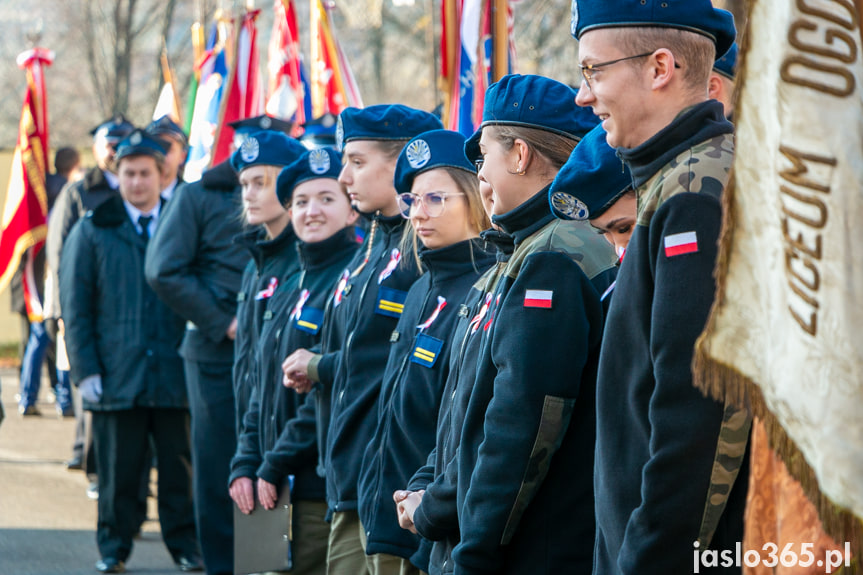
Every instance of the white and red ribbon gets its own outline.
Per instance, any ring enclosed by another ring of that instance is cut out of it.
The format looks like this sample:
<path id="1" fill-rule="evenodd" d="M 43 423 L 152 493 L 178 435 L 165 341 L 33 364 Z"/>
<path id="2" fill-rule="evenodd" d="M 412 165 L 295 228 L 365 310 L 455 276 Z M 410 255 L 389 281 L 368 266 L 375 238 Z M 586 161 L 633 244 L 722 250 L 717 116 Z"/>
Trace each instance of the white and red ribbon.
<path id="1" fill-rule="evenodd" d="M 421 331 L 423 331 L 432 325 L 433 323 L 438 317 L 443 308 L 448 304 L 445 298 L 441 296 L 437 296 L 437 300 L 438 304 L 427 320 L 416 327 Z"/>
<path id="2" fill-rule="evenodd" d="M 386 266 L 382 271 L 379 276 L 378 280 L 378 284 L 380 284 L 391 275 L 400 262 L 401 255 L 399 250 L 397 248 L 392 250 L 390 260 Z"/>
<path id="3" fill-rule="evenodd" d="M 278 286 L 278 279 L 272 276 L 269 282 L 267 288 L 260 291 L 255 295 L 255 300 L 261 300 L 266 299 L 272 297 Z"/>
<path id="4" fill-rule="evenodd" d="M 309 299 L 310 293 L 308 289 L 303 289 L 289 317 L 289 321 L 293 321 L 299 319 L 302 313 L 303 308 L 308 299 Z"/>

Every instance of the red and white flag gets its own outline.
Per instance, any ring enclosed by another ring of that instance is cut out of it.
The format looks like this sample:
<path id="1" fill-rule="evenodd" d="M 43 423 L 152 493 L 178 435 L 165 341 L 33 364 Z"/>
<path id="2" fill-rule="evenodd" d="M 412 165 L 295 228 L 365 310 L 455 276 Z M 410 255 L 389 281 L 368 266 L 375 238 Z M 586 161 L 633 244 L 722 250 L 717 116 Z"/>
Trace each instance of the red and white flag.
<path id="1" fill-rule="evenodd" d="M 664 246 L 666 258 L 685 254 L 698 252 L 698 248 L 697 235 L 695 231 L 667 235 L 664 239 Z"/>
<path id="2" fill-rule="evenodd" d="M 524 307 L 534 308 L 551 309 L 552 305 L 553 294 L 553 290 L 534 290 L 530 289 L 525 291 Z"/>

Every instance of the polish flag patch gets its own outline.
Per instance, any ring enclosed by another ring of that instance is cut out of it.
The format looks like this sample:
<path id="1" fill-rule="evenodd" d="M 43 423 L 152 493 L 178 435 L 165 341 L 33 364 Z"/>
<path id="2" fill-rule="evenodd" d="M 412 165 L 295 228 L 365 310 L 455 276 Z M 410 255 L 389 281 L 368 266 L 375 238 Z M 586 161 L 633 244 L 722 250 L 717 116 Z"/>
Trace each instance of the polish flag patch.
<path id="1" fill-rule="evenodd" d="M 666 258 L 685 254 L 698 252 L 698 246 L 697 235 L 695 231 L 675 234 L 664 237 L 664 246 Z"/>
<path id="2" fill-rule="evenodd" d="M 524 302 L 524 307 L 534 308 L 551 309 L 552 305 L 553 291 L 549 290 L 526 290 Z"/>

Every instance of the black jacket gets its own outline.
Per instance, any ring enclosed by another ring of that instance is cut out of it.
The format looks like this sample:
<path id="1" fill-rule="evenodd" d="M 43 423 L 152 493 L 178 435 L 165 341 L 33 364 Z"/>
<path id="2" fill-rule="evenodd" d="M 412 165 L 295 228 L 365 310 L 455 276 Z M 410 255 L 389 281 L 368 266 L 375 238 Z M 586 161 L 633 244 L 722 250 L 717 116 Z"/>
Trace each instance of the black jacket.
<path id="1" fill-rule="evenodd" d="M 359 472 L 365 450 L 375 431 L 377 410 L 376 404 L 390 346 L 390 337 L 398 322 L 409 289 L 419 276 L 416 264 L 410 256 L 400 254 L 399 247 L 406 220 L 400 216 L 387 218 L 376 215 L 377 230 L 368 234 L 366 243 L 348 268 L 353 271 L 343 290 L 337 291 L 331 312 L 332 322 L 325 323 L 325 350 L 340 349 L 324 356 L 318 365 L 318 376 L 325 389 L 331 380 L 331 410 L 326 441 L 325 465 L 327 484 L 327 501 L 331 513 L 356 509 Z M 368 242 L 372 245 L 366 262 Z"/>
<path id="2" fill-rule="evenodd" d="M 420 538 L 399 527 L 392 492 L 398 489 L 404 489 L 412 475 L 427 459 L 435 444 L 435 430 L 442 393 L 449 371 L 451 350 L 458 345 L 452 334 L 459 317 L 465 314 L 462 303 L 475 282 L 495 262 L 494 254 L 486 251 L 481 240 L 467 240 L 441 249 L 421 251 L 421 261 L 426 271 L 409 290 L 403 313 L 390 339 L 392 343 L 377 405 L 377 428 L 363 458 L 358 490 L 360 519 L 367 536 L 366 553 L 371 554 L 384 553 L 410 559 L 419 548 Z M 428 558 L 416 557 L 415 561 L 425 570 Z"/>
<path id="3" fill-rule="evenodd" d="M 515 239 L 515 249 L 494 287 L 482 333 L 475 380 L 464 421 L 458 456 L 458 504 L 461 538 L 452 555 L 456 574 L 586 573 L 591 570 L 594 532 L 592 469 L 595 439 L 595 381 L 604 314 L 600 297 L 614 279 L 616 258 L 610 245 L 585 223 L 556 221 L 550 213 L 545 189 L 517 208 L 493 220 Z"/>
<path id="4" fill-rule="evenodd" d="M 290 223 L 277 238 L 267 239 L 266 232 L 262 227 L 238 235 L 234 241 L 251 253 L 252 259 L 246 267 L 243 274 L 241 288 L 237 295 L 236 317 L 238 321 L 236 338 L 234 342 L 234 357 L 233 378 L 238 438 L 243 429 L 243 419 L 247 411 L 253 389 L 256 385 L 256 353 L 258 338 L 264 319 L 274 315 L 269 307 L 277 293 L 285 295 L 291 291 L 300 269 L 296 246 L 296 236 Z"/>
<path id="5" fill-rule="evenodd" d="M 618 152 L 631 168 L 639 204 L 637 224 L 623 260 L 605 330 L 599 369 L 597 406 L 598 416 L 596 471 L 597 540 L 595 574 L 640 574 L 691 572 L 693 552 L 705 511 L 724 407 L 693 387 L 691 365 L 695 341 L 705 327 L 715 293 L 714 269 L 722 215 L 720 198 L 733 157 L 732 125 L 724 120 L 721 105 L 714 101 L 690 108 L 642 146 Z M 711 549 L 732 550 L 741 539 L 747 487 L 747 457 L 711 543 Z M 691 237 L 694 243 L 679 252 L 671 238 Z M 737 567 L 723 571 L 740 573 Z"/>
<path id="6" fill-rule="evenodd" d="M 231 481 L 240 476 L 260 478 L 280 486 L 289 475 L 295 475 L 294 495 L 297 500 L 325 499 L 325 482 L 316 472 L 318 450 L 315 429 L 315 406 L 317 390 L 307 395 L 300 395 L 284 386 L 281 367 L 282 361 L 296 349 L 313 347 L 319 342 L 325 309 L 332 296 L 336 280 L 353 257 L 358 248 L 353 227 L 337 233 L 329 239 L 313 244 L 297 243 L 301 271 L 296 282 L 282 284 L 271 303 L 271 316 L 264 320 L 257 346 L 257 384 L 254 388 L 232 465 Z"/>
<path id="7" fill-rule="evenodd" d="M 512 236 L 490 228 L 483 233 L 482 238 L 497 249 L 497 263 L 472 285 L 459 312 L 450 337 L 453 347 L 450 353 L 449 372 L 443 392 L 438 416 L 435 447 L 429 455 L 426 464 L 415 472 L 406 489 L 413 491 L 425 490 L 422 502 L 415 512 L 414 523 L 420 535 L 427 541 L 432 541 L 428 568 L 424 570 L 431 575 L 439 575 L 445 571 L 452 571 L 451 553 L 459 540 L 457 502 L 458 461 L 456 457 L 461 437 L 462 426 L 474 383 L 484 316 L 483 307 L 487 293 L 503 270 L 514 248 Z"/>
<path id="8" fill-rule="evenodd" d="M 89 211 L 94 209 L 110 198 L 118 195 L 117 191 L 110 186 L 102 170 L 97 167 L 89 169 L 83 178 L 64 187 L 57 198 L 49 218 L 45 249 L 48 268 L 55 286 L 52 301 L 46 303 L 46 317 L 57 318 L 61 317 L 61 309 L 59 295 L 59 274 L 61 255 L 64 244 L 75 223 Z"/>
<path id="9" fill-rule="evenodd" d="M 136 407 L 186 408 L 188 404 L 182 362 L 177 352 L 184 330 L 184 321 L 162 303 L 145 281 L 144 272 L 145 242 L 130 219 L 120 196 L 115 195 L 91 212 L 74 227 L 66 243 L 60 269 L 61 300 L 65 310 L 65 335 L 73 382 L 78 383 L 85 377 L 96 374 L 102 377 L 103 395 L 98 403 L 84 402 L 85 409 L 104 411 L 121 410 Z"/>
<path id="10" fill-rule="evenodd" d="M 165 303 L 188 322 L 180 353 L 184 358 L 194 361 L 229 363 L 233 361 L 233 342 L 225 334 L 236 313 L 236 300 L 244 268 L 250 258 L 247 251 L 233 242 L 233 238 L 241 232 L 240 206 L 240 191 L 235 174 L 226 161 L 206 172 L 198 182 L 179 185 L 161 216 L 158 228 L 148 245 L 145 269 L 148 283 Z"/>

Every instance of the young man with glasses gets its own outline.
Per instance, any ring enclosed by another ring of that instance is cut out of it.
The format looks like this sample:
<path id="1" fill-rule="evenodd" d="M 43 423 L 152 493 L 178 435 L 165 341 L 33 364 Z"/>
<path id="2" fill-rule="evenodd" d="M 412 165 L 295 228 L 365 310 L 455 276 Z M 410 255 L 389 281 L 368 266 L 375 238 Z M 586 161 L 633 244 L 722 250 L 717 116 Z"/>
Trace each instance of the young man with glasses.
<path id="1" fill-rule="evenodd" d="M 638 3 L 573 1 L 572 33 L 579 41 L 579 57 L 584 78 L 576 103 L 590 107 L 602 119 L 608 142 L 630 168 L 638 200 L 637 224 L 621 267 L 603 339 L 597 386 L 597 445 L 595 471 L 597 530 L 593 574 L 660 574 L 692 572 L 693 551 L 732 549 L 741 538 L 746 486 L 745 461 L 748 415 L 703 396 L 693 385 L 691 367 L 694 345 L 707 320 L 715 290 L 713 274 L 722 215 L 720 197 L 733 160 L 733 126 L 725 120 L 721 103 L 708 99 L 708 78 L 717 54 L 724 54 L 734 42 L 735 31 L 731 14 L 713 8 L 709 0 L 648 0 Z"/>

